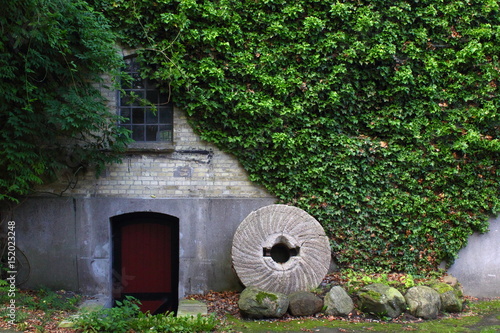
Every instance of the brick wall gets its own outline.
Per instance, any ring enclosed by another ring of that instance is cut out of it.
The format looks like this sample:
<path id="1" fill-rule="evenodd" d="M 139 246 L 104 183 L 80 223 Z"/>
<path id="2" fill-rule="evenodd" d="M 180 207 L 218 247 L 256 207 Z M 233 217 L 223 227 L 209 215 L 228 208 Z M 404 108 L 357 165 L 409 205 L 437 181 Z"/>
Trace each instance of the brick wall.
<path id="1" fill-rule="evenodd" d="M 174 143 L 169 151 L 149 152 L 142 152 L 138 150 L 126 153 L 123 157 L 123 163 L 109 166 L 98 179 L 92 171 L 74 176 L 68 173 L 62 175 L 60 181 L 39 188 L 39 192 L 60 194 L 63 190 L 65 195 L 88 196 L 129 197 L 139 198 L 146 197 L 160 198 L 183 197 L 246 197 L 251 198 L 270 197 L 269 193 L 263 188 L 249 181 L 246 173 L 234 156 L 223 152 L 213 145 L 202 141 L 194 132 L 188 123 L 185 114 L 180 110 L 174 107 Z M 115 97 L 115 92 L 105 92 L 112 105 Z"/>
<path id="2" fill-rule="evenodd" d="M 91 171 L 81 174 L 73 175 L 67 172 L 62 174 L 59 181 L 39 188 L 40 194 L 54 193 L 69 196 L 95 196 L 149 198 L 193 197 L 240 198 L 267 198 L 271 196 L 265 189 L 249 181 L 247 174 L 234 156 L 223 152 L 215 146 L 201 140 L 188 123 L 185 113 L 178 108 L 174 108 L 174 125 L 173 144 L 158 143 L 159 150 L 145 150 L 137 149 L 129 151 L 124 155 L 122 164 L 111 165 L 101 174 L 100 178 L 95 178 L 95 173 Z M 103 95 L 108 101 L 108 105 L 111 110 L 117 110 L 117 91 L 109 88 L 112 84 L 111 76 L 103 76 L 103 82 L 98 87 Z M 132 55 L 134 50 L 121 50 L 122 56 Z"/>

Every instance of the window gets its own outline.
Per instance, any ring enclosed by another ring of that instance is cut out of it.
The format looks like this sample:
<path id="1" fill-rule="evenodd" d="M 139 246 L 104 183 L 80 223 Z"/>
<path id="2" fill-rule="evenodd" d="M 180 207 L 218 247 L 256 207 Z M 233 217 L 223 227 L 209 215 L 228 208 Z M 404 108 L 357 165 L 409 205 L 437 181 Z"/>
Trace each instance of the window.
<path id="1" fill-rule="evenodd" d="M 125 71 L 132 77 L 132 81 L 122 83 L 123 92 L 118 92 L 118 106 L 119 114 L 126 119 L 119 124 L 132 132 L 132 139 L 137 142 L 172 142 L 173 138 L 173 105 L 168 99 L 168 95 L 161 93 L 154 82 L 146 79 L 142 79 L 139 73 L 140 67 L 135 57 L 129 57 L 125 59 L 126 66 Z"/>

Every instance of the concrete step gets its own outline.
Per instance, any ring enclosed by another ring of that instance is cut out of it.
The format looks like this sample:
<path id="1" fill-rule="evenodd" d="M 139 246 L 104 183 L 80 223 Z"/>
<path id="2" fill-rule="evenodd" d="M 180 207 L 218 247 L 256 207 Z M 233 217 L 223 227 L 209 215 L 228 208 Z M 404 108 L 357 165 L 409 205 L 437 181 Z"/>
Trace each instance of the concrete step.
<path id="1" fill-rule="evenodd" d="M 97 311 L 103 308 L 111 306 L 111 302 L 110 298 L 104 295 L 96 295 L 91 299 L 85 300 L 79 307 L 77 314 L 71 316 L 67 319 L 60 322 L 58 327 L 63 328 L 74 328 L 74 320 L 78 319 L 79 315 L 82 313 L 88 312 Z"/>
<path id="2" fill-rule="evenodd" d="M 203 315 L 207 315 L 208 314 L 208 310 L 206 304 L 200 301 L 188 299 L 181 299 L 179 302 L 177 316 L 195 316 L 195 317 L 199 314 Z"/>

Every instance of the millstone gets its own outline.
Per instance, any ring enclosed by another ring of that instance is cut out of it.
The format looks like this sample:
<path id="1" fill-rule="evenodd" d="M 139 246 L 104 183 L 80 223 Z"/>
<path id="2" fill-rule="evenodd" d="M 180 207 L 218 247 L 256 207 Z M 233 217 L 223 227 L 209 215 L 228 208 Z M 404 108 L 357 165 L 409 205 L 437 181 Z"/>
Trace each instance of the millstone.
<path id="1" fill-rule="evenodd" d="M 269 291 L 289 294 L 296 291 L 307 291 L 319 285 L 328 271 L 331 255 L 329 242 L 321 225 L 310 215 L 301 209 L 296 207 L 284 205 L 269 205 L 251 213 L 244 219 L 235 232 L 232 245 L 232 256 L 233 266 L 242 283 L 247 287 L 253 286 Z"/>

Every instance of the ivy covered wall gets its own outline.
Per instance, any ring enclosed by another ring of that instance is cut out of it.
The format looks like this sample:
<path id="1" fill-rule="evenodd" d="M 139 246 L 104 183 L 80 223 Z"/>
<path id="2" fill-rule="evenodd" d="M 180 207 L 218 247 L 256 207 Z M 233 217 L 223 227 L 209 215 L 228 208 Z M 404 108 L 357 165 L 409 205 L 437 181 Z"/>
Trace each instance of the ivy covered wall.
<path id="1" fill-rule="evenodd" d="M 444 260 L 451 263 L 473 231 L 486 231 L 488 217 L 497 212 L 499 205 L 499 133 L 498 92 L 500 41 L 499 2 L 494 0 L 446 1 L 437 0 L 355 1 L 298 0 L 224 0 L 212 1 L 190 0 L 98 0 L 93 5 L 111 19 L 124 44 L 141 50 L 143 60 L 151 66 L 146 75 L 163 81 L 178 106 L 188 113 L 195 128 L 203 137 L 237 156 L 253 180 L 263 185 L 283 202 L 305 209 L 320 221 L 329 235 L 336 259 L 342 267 L 419 272 L 435 269 Z"/>

